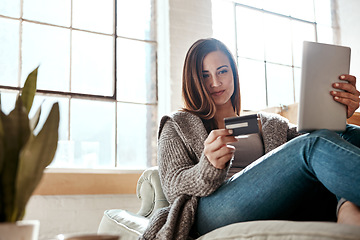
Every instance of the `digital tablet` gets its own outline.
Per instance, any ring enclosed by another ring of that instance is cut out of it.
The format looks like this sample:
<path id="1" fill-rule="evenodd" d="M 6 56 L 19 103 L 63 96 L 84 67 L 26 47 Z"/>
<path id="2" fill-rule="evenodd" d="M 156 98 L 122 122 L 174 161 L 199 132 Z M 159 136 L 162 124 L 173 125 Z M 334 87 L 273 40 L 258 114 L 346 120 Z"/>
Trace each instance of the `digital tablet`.
<path id="1" fill-rule="evenodd" d="M 346 106 L 335 101 L 330 93 L 331 90 L 337 90 L 331 87 L 334 82 L 342 82 L 339 78 L 340 75 L 349 73 L 350 63 L 350 57 L 351 49 L 348 47 L 311 42 L 304 41 L 303 46 L 303 54 L 301 76 L 300 96 L 298 112 L 298 132 L 309 132 L 320 129 L 327 129 L 339 132 L 344 131 L 346 127 Z"/>

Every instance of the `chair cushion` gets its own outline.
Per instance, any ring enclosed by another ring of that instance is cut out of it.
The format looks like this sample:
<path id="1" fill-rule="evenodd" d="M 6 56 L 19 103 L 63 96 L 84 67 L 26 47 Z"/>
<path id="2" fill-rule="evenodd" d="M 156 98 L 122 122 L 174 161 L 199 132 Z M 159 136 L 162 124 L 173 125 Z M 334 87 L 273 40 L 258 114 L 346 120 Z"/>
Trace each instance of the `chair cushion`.
<path id="1" fill-rule="evenodd" d="M 109 210 L 106 210 L 98 228 L 98 233 L 109 234 L 113 234 L 121 236 L 121 239 L 134 240 L 138 239 L 138 238 L 145 230 L 149 222 L 149 219 L 139 215 L 130 212 L 125 210 L 117 209 L 113 209 Z"/>
<path id="2" fill-rule="evenodd" d="M 327 222 L 306 222 L 284 221 L 268 221 L 256 221 L 232 224 L 215 230 L 197 239 L 200 240 L 276 240 L 340 240 L 344 239 L 349 240 L 360 240 L 360 228 L 357 226 L 352 226 Z M 149 222 L 148 218 L 123 210 L 117 209 L 114 209 L 105 211 L 97 233 L 115 234 L 121 236 L 121 239 L 132 240 L 136 240 L 145 230 Z"/>
<path id="3" fill-rule="evenodd" d="M 360 228 L 357 226 L 352 226 L 328 222 L 305 222 L 283 221 L 272 221 L 256 221 L 232 224 L 215 230 L 197 239 L 200 240 L 228 240 L 232 239 L 241 240 L 305 240 L 341 240 L 345 239 L 350 240 L 360 240 Z"/>

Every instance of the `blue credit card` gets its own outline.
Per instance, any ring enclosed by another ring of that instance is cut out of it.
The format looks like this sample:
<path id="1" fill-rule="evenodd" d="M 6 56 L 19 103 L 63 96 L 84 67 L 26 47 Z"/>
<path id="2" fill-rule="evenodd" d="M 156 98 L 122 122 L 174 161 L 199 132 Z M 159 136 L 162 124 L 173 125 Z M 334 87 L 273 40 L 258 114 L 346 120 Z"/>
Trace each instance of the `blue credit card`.
<path id="1" fill-rule="evenodd" d="M 257 114 L 251 114 L 253 115 L 248 115 L 244 116 L 227 118 L 224 119 L 225 123 L 225 128 L 233 130 L 233 136 L 244 135 L 252 134 L 257 133 L 259 132 L 258 121 L 258 119 Z"/>

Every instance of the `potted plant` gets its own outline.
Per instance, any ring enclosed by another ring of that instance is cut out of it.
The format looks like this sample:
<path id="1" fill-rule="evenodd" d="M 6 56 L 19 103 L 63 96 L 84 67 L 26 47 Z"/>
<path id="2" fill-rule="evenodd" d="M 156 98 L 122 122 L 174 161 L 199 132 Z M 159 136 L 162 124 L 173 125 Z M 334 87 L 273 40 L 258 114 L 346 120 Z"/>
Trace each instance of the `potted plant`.
<path id="1" fill-rule="evenodd" d="M 3 113 L 0 101 L 0 223 L 0 239 L 5 239 L 9 240 L 14 238 L 19 239 L 37 239 L 38 226 L 34 233 L 26 233 L 34 235 L 27 238 L 19 237 L 19 230 L 15 230 L 15 233 L 10 233 L 11 229 L 24 225 L 21 221 L 24 216 L 27 203 L 42 177 L 45 168 L 52 162 L 57 148 L 59 120 L 59 103 L 54 103 L 48 116 L 41 130 L 35 136 L 34 131 L 38 124 L 41 113 L 41 105 L 33 117 L 29 120 L 29 113 L 31 109 L 36 91 L 37 78 L 38 68 L 37 68 L 29 74 L 23 88 L 16 101 L 15 108 L 7 115 Z M 9 233 L 8 237 L 4 236 Z"/>

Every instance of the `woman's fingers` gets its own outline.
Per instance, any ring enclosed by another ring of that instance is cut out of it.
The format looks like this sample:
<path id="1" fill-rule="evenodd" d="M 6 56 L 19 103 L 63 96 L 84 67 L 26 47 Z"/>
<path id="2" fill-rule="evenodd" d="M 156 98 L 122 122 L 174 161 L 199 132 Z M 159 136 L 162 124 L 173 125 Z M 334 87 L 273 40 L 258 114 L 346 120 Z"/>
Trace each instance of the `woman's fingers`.
<path id="1" fill-rule="evenodd" d="M 334 98 L 334 100 L 347 106 L 347 116 L 348 118 L 352 116 L 356 109 L 358 109 L 360 105 L 360 93 L 356 88 L 356 77 L 351 75 L 345 74 L 339 77 L 341 80 L 348 81 L 347 83 L 345 82 L 338 82 L 333 84 L 332 86 L 337 89 L 341 90 L 343 91 L 332 91 L 330 92 L 331 94 Z"/>
<path id="2" fill-rule="evenodd" d="M 208 158 L 212 165 L 216 168 L 221 169 L 225 168 L 227 164 L 233 157 L 235 150 L 235 149 L 233 146 L 229 145 L 227 145 L 215 152 L 214 153 L 211 158 L 211 160 Z"/>
<path id="3" fill-rule="evenodd" d="M 215 159 L 219 159 L 226 155 L 233 154 L 235 151 L 235 147 L 230 145 L 226 145 L 216 151 L 213 152 L 212 157 Z"/>
<path id="4" fill-rule="evenodd" d="M 235 142 L 237 141 L 235 137 L 230 134 L 232 134 L 232 130 L 220 129 L 216 130 L 213 130 L 209 135 L 204 144 L 207 151 L 211 152 L 215 151 L 228 144 L 228 143 Z"/>
<path id="5" fill-rule="evenodd" d="M 237 141 L 235 137 L 231 135 L 233 130 L 219 129 L 217 130 L 213 130 L 205 141 L 204 144 L 204 153 L 212 165 L 217 168 L 221 169 L 225 168 L 227 162 L 231 160 L 235 150 L 235 146 L 228 145 L 229 143 Z"/>
<path id="6" fill-rule="evenodd" d="M 218 137 L 223 136 L 230 136 L 232 134 L 232 130 L 222 129 L 219 129 L 211 131 L 209 135 L 205 141 L 205 144 L 210 143 L 216 140 Z"/>
<path id="7" fill-rule="evenodd" d="M 342 74 L 344 75 L 340 75 L 339 78 L 341 80 L 347 81 L 354 86 L 356 86 L 356 77 L 352 75 L 346 74 Z"/>

